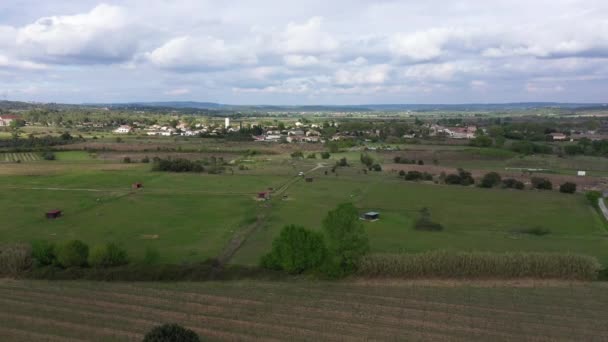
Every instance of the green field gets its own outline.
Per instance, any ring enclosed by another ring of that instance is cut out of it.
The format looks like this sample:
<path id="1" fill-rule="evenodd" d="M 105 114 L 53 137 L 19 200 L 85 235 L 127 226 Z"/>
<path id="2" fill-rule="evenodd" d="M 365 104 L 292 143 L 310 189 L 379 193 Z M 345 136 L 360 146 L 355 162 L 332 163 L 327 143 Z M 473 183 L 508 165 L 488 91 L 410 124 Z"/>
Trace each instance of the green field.
<path id="1" fill-rule="evenodd" d="M 366 222 L 373 252 L 414 252 L 442 249 L 486 251 L 537 251 L 582 253 L 596 256 L 604 265 L 608 264 L 608 238 L 602 218 L 587 203 L 582 195 L 566 195 L 555 192 L 492 190 L 405 182 L 390 174 L 371 172 L 363 174 L 360 166 L 337 170 L 337 176 L 318 164 L 332 165 L 333 160 L 308 160 L 294 161 L 284 156 L 258 156 L 247 159 L 249 170 L 229 172 L 220 175 L 160 173 L 149 171 L 149 164 L 127 164 L 95 160 L 84 152 L 58 152 L 58 161 L 15 164 L 0 179 L 0 215 L 7 218 L 0 227 L 0 239 L 5 242 L 44 239 L 59 241 L 78 238 L 92 245 L 109 241 L 117 242 L 125 246 L 134 260 L 141 260 L 147 247 L 157 248 L 164 262 L 198 261 L 219 255 L 233 237 L 244 230 L 262 214 L 263 219 L 230 261 L 237 264 L 257 264 L 260 256 L 269 250 L 273 239 L 285 224 L 299 224 L 311 229 L 320 229 L 323 216 L 341 202 L 352 201 L 362 211 L 375 210 L 382 214 L 378 222 Z M 445 231 L 438 233 L 414 231 L 413 224 L 423 207 L 430 208 L 434 220 L 444 225 Z M 277 189 L 291 180 L 292 184 L 269 203 L 255 201 L 256 193 L 271 187 Z M 543 236 L 525 235 L 517 231 L 537 227 L 550 230 L 550 234 Z M 294 176 L 300 171 L 314 169 L 314 182 L 308 183 Z M 52 209 L 62 209 L 65 216 L 56 220 L 46 220 L 43 213 Z M 135 191 L 130 188 L 133 182 L 142 182 L 145 188 Z"/>
<path id="2" fill-rule="evenodd" d="M 185 283 L 127 283 L 22 281 L 0 280 L 0 302 L 3 308 L 0 312 L 0 340 L 5 341 L 139 341 L 152 326 L 173 321 L 194 330 L 206 341 L 239 341 L 343 341 L 394 340 L 419 341 L 571 341 L 603 341 L 608 339 L 607 286 L 601 282 L 591 284 L 523 281 L 512 283 L 479 282 L 475 283 L 429 281 L 372 283 L 366 282 L 318 282 L 302 281 L 280 282 L 248 281 Z"/>

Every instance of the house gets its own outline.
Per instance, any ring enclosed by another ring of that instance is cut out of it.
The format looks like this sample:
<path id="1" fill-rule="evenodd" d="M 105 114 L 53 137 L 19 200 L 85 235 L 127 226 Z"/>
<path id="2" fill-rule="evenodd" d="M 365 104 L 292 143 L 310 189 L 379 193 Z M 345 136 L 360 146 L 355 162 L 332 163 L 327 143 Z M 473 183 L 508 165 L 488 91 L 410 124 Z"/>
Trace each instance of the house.
<path id="1" fill-rule="evenodd" d="M 551 133 L 550 136 L 551 136 L 553 141 L 564 141 L 568 139 L 568 138 L 565 134 L 561 133 Z"/>
<path id="2" fill-rule="evenodd" d="M 115 128 L 114 133 L 123 134 L 129 133 L 132 131 L 132 127 L 128 125 L 120 125 L 116 130 Z"/>
<path id="3" fill-rule="evenodd" d="M 15 120 L 20 120 L 20 117 L 19 117 L 15 115 L 1 115 L 0 118 L 0 126 L 7 127 L 5 126 L 10 126 L 11 122 Z"/>
<path id="4" fill-rule="evenodd" d="M 368 212 L 363 215 L 363 219 L 370 221 L 374 221 L 379 219 L 379 213 L 377 212 L 371 211 L 369 212 Z"/>
<path id="5" fill-rule="evenodd" d="M 45 215 L 47 219 L 54 219 L 59 217 L 62 216 L 62 211 L 60 210 L 53 210 L 46 212 L 46 214 Z"/>

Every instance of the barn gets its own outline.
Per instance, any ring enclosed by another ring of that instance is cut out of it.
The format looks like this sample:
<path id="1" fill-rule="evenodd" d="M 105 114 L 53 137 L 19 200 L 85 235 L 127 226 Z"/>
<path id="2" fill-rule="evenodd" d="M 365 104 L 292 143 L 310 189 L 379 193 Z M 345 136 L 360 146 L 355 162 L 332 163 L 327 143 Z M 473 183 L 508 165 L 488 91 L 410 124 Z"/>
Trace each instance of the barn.
<path id="1" fill-rule="evenodd" d="M 47 219 L 55 219 L 63 215 L 61 210 L 51 210 L 47 212 L 46 213 L 45 215 Z"/>

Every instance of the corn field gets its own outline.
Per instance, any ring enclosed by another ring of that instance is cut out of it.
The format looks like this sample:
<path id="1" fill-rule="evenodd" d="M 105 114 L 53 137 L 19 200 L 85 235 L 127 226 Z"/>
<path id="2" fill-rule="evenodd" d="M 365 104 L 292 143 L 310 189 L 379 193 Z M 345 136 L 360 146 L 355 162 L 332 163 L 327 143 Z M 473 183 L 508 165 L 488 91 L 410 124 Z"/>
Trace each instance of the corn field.
<path id="1" fill-rule="evenodd" d="M 565 254 L 541 253 L 492 253 L 470 252 L 451 252 L 442 251 L 416 254 L 385 254 L 369 255 L 360 262 L 359 275 L 366 277 L 410 278 L 534 278 L 551 279 L 592 280 L 596 278 L 601 266 L 595 258 L 589 256 Z"/>

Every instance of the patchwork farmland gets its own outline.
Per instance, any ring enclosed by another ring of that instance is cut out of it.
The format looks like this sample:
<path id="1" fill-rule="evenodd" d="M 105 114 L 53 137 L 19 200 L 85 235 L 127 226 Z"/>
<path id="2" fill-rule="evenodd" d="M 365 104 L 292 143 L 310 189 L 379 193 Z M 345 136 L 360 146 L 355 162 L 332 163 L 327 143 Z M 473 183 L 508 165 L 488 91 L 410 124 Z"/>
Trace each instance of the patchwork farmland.
<path id="1" fill-rule="evenodd" d="M 0 162 L 28 162 L 41 160 L 41 157 L 39 153 L 31 152 L 24 152 L 20 153 L 0 153 Z"/>

